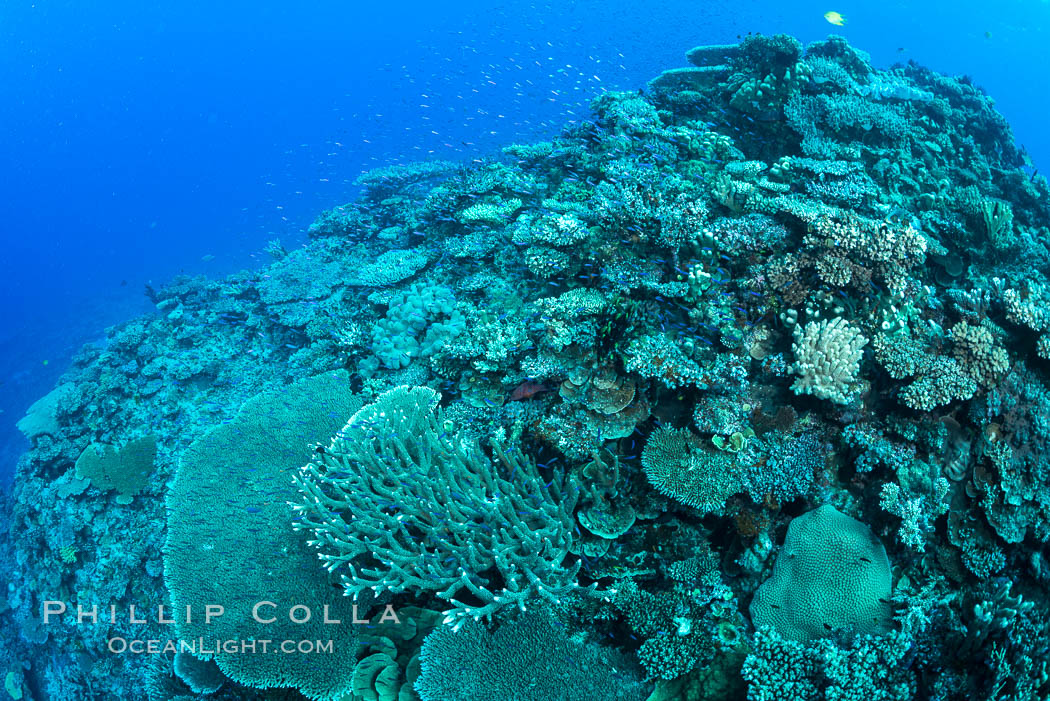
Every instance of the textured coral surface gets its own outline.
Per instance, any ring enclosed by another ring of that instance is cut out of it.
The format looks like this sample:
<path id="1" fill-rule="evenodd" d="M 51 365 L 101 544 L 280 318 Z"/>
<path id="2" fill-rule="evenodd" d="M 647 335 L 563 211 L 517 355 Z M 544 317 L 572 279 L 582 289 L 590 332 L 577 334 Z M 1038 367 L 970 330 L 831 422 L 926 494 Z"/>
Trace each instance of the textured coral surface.
<path id="1" fill-rule="evenodd" d="M 361 177 L 357 199 L 319 215 L 301 249 L 271 245 L 269 266 L 218 280 L 182 277 L 152 295 L 157 311 L 107 330 L 105 343 L 83 347 L 63 380 L 18 423 L 31 442 L 2 519 L 0 661 L 12 699 L 318 699 L 326 701 L 523 701 L 661 699 L 1047 699 L 1050 695 L 1050 193 L 987 96 L 968 79 L 940 75 L 913 63 L 882 71 L 838 36 L 804 47 L 790 36 L 748 36 L 736 45 L 698 47 L 641 91 L 602 93 L 591 116 L 544 143 L 515 144 L 472 164 L 433 162 L 377 169 Z M 179 638 L 333 640 L 338 646 L 324 658 L 196 649 L 144 655 L 110 653 L 111 640 Z M 78 623 L 74 611 L 95 605 L 105 614 Z M 219 623 L 203 619 L 207 604 L 225 605 Z M 44 623 L 60 601 L 68 613 Z"/>

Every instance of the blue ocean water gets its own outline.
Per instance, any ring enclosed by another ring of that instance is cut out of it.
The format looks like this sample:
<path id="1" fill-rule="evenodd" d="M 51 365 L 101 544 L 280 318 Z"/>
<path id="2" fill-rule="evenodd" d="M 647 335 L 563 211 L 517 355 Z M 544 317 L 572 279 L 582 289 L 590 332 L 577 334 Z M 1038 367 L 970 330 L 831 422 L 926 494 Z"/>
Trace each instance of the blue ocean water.
<path id="1" fill-rule="evenodd" d="M 263 248 L 273 238 L 294 246 L 318 211 L 353 198 L 355 175 L 374 166 L 434 158 L 471 160 L 504 144 L 552 135 L 565 123 L 586 118 L 588 100 L 605 90 L 637 88 L 668 66 L 680 65 L 685 47 L 734 41 L 749 32 L 794 34 L 805 43 L 836 32 L 870 53 L 877 67 L 912 60 L 949 74 L 969 74 L 994 97 L 1037 167 L 1050 163 L 1045 66 L 1050 4 L 1033 0 L 938 2 L 625 2 L 621 0 L 558 2 L 357 3 L 324 1 L 306 5 L 262 2 L 180 3 L 169 6 L 114 0 L 107 2 L 6 2 L 0 11 L 0 190 L 4 204 L 0 228 L 0 471 L 8 481 L 18 454 L 28 445 L 13 425 L 30 403 L 51 388 L 78 347 L 101 336 L 105 327 L 152 308 L 142 291 L 180 274 L 217 276 L 267 261 Z M 848 18 L 844 27 L 831 26 L 822 16 L 833 9 Z"/>

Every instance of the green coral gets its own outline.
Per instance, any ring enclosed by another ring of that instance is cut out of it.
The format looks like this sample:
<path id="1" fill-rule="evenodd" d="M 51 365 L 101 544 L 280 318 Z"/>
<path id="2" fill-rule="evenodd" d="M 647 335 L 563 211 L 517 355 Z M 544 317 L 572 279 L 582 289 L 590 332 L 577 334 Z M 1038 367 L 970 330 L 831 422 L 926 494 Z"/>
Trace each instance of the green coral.
<path id="1" fill-rule="evenodd" d="M 118 493 L 117 503 L 130 504 L 132 498 L 148 485 L 150 475 L 153 471 L 156 452 L 156 439 L 152 435 L 130 441 L 120 448 L 109 445 L 90 444 L 81 454 L 76 463 L 76 476 L 80 479 L 90 480 L 93 486 L 102 490 L 114 490 Z"/>
<path id="2" fill-rule="evenodd" d="M 307 545 L 305 536 L 292 530 L 293 512 L 287 503 L 298 497 L 290 474 L 310 458 L 312 444 L 333 434 L 362 403 L 350 390 L 346 372 L 335 372 L 302 380 L 286 388 L 261 394 L 245 402 L 232 422 L 216 426 L 187 449 L 168 497 L 168 535 L 164 550 L 164 575 L 174 611 L 194 610 L 192 620 L 177 622 L 180 637 L 246 641 L 333 640 L 333 651 L 304 664 L 299 656 L 258 651 L 254 654 L 219 652 L 213 658 L 225 675 L 243 685 L 260 688 L 293 687 L 312 700 L 336 699 L 350 691 L 353 657 L 357 643 L 351 599 L 342 596 Z M 305 624 L 291 623 L 288 612 L 296 605 L 308 606 L 313 616 Z M 261 608 L 260 618 L 275 618 L 271 625 L 255 621 L 252 609 L 260 602 L 273 602 L 277 606 Z M 205 618 L 205 606 L 223 606 L 224 614 L 208 622 Z M 327 606 L 330 618 L 342 621 L 342 625 L 323 625 L 323 612 Z"/>
<path id="3" fill-rule="evenodd" d="M 15 671 L 8 671 L 5 676 L 5 690 L 10 698 L 19 701 L 24 698 L 23 674 Z"/>
<path id="4" fill-rule="evenodd" d="M 712 436 L 712 442 L 714 446 L 720 450 L 733 453 L 739 453 L 746 446 L 748 439 L 756 437 L 754 430 L 748 427 L 742 431 L 738 431 L 733 433 L 727 437 L 718 435 Z"/>
<path id="5" fill-rule="evenodd" d="M 691 671 L 694 667 L 707 663 L 714 657 L 715 648 L 700 606 L 690 601 L 689 597 L 676 590 L 653 593 L 641 589 L 633 582 L 628 581 L 621 584 L 614 599 L 614 605 L 624 612 L 631 629 L 643 641 L 637 652 L 638 659 L 651 678 L 673 680 Z"/>
<path id="6" fill-rule="evenodd" d="M 545 480 L 534 463 L 517 450 L 506 451 L 494 445 L 495 460 L 490 459 L 475 441 L 445 427 L 437 391 L 423 387 L 396 387 L 357 412 L 320 454 L 295 477 L 300 491 L 296 529 L 309 531 L 328 570 L 338 569 L 348 593 L 355 596 L 379 589 L 395 592 L 432 592 L 451 606 L 446 613 L 450 620 L 487 617 L 506 607 L 524 607 L 526 601 L 536 598 L 554 601 L 581 588 L 575 579 L 581 563 L 569 561 L 576 490 L 557 475 Z"/>
<path id="7" fill-rule="evenodd" d="M 719 451 L 708 451 L 698 437 L 686 429 L 662 427 L 652 433 L 648 439 L 642 454 L 642 465 L 651 484 L 662 493 L 703 512 L 721 512 L 728 498 L 742 490 L 738 468 L 734 455 Z"/>
<path id="8" fill-rule="evenodd" d="M 59 556 L 62 562 L 66 564 L 72 564 L 76 562 L 77 552 L 78 552 L 76 547 L 72 545 L 65 545 L 59 549 Z"/>

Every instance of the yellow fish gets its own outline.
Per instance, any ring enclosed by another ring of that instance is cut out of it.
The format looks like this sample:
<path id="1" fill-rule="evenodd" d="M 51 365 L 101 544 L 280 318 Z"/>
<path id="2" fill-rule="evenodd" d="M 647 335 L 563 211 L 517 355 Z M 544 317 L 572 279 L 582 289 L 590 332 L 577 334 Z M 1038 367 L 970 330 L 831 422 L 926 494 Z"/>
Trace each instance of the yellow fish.
<path id="1" fill-rule="evenodd" d="M 830 23 L 837 26 L 844 26 L 846 23 L 846 18 L 838 12 L 832 11 L 824 13 L 823 17 Z"/>

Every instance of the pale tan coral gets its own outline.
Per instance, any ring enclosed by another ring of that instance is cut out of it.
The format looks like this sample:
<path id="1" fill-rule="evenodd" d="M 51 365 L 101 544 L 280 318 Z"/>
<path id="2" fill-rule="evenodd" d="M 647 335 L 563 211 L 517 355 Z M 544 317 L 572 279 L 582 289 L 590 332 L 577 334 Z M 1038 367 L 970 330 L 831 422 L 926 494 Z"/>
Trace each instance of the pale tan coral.
<path id="1" fill-rule="evenodd" d="M 1050 295 L 1043 285 L 1031 284 L 1019 289 L 1009 288 L 1002 291 L 1001 296 L 1006 312 L 1007 319 L 1012 322 L 1026 326 L 1035 331 L 1043 331 L 1050 328 L 1050 314 L 1048 314 Z"/>
<path id="2" fill-rule="evenodd" d="M 962 320 L 951 329 L 950 334 L 954 342 L 954 357 L 974 380 L 985 388 L 991 388 L 997 385 L 999 378 L 1009 369 L 1009 358 L 1006 350 L 997 344 L 990 330 L 982 326 L 971 325 Z"/>
<path id="3" fill-rule="evenodd" d="M 857 393 L 859 368 L 863 347 L 868 343 L 861 333 L 839 317 L 830 321 L 810 322 L 804 326 L 795 326 L 793 350 L 796 361 L 789 369 L 798 376 L 791 389 L 797 394 L 809 394 L 841 404 L 848 404 Z"/>

